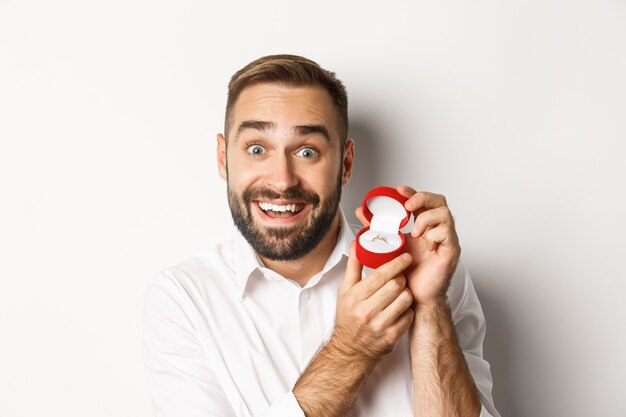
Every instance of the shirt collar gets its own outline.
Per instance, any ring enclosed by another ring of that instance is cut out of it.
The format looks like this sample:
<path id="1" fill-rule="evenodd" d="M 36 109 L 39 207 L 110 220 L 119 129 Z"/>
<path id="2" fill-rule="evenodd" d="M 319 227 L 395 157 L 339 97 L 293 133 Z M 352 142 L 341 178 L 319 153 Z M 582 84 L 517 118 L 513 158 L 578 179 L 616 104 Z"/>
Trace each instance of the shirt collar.
<path id="1" fill-rule="evenodd" d="M 247 284 L 252 274 L 257 271 L 261 272 L 265 268 L 254 250 L 237 229 L 233 243 L 233 251 L 234 271 L 236 275 L 236 282 L 239 288 L 239 295 L 243 296 Z M 307 285 L 309 287 L 316 284 L 324 273 L 328 271 L 338 264 L 344 258 L 349 256 L 351 244 L 355 237 L 355 235 L 346 219 L 342 209 L 339 207 L 340 226 L 340 230 L 336 245 L 329 257 L 322 270 L 311 279 Z"/>

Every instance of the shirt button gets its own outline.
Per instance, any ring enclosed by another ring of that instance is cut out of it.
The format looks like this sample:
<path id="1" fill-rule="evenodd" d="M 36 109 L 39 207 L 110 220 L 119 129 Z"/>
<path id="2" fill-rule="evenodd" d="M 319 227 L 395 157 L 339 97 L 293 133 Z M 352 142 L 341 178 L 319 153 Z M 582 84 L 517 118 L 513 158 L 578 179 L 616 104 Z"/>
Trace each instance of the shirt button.
<path id="1" fill-rule="evenodd" d="M 303 291 L 303 296 L 305 300 L 310 300 L 310 291 L 305 291 L 307 290 Z"/>

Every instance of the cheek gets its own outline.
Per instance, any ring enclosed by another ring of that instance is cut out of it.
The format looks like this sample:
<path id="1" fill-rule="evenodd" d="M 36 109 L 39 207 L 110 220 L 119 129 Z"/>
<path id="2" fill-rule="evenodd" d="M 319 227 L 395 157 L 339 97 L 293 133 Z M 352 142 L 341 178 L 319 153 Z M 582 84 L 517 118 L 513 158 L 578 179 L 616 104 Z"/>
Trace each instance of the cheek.
<path id="1" fill-rule="evenodd" d="M 301 177 L 308 187 L 313 189 L 322 194 L 329 194 L 335 191 L 337 185 L 339 172 L 339 166 L 333 162 L 325 163 L 310 169 L 305 172 Z"/>
<path id="2" fill-rule="evenodd" d="M 228 181 L 231 187 L 238 189 L 244 188 L 253 183 L 262 175 L 262 171 L 260 168 L 258 163 L 256 164 L 249 163 L 242 159 L 228 156 Z"/>

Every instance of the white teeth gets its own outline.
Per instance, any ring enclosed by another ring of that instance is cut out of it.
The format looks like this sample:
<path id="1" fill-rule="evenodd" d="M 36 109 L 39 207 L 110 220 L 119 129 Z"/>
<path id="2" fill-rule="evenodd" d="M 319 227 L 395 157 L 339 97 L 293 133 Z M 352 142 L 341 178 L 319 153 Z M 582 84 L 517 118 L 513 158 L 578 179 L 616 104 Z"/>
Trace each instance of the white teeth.
<path id="1" fill-rule="evenodd" d="M 262 210 L 266 211 L 271 210 L 277 212 L 281 212 L 290 211 L 294 213 L 299 210 L 297 208 L 297 204 L 278 205 L 266 202 L 258 202 L 259 206 Z"/>

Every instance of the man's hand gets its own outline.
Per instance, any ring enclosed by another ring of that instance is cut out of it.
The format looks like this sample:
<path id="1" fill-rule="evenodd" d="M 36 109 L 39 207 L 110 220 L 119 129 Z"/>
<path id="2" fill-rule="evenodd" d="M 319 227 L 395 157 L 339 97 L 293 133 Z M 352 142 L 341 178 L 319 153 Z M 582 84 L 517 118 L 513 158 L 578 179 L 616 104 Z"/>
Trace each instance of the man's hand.
<path id="1" fill-rule="evenodd" d="M 430 305 L 444 301 L 449 284 L 458 262 L 461 250 L 455 229 L 454 221 L 444 196 L 427 192 L 417 192 L 410 187 L 401 185 L 397 187 L 398 192 L 408 198 L 404 208 L 413 213 L 415 219 L 414 226 L 410 234 L 405 234 L 406 242 L 406 252 L 411 254 L 413 259 L 411 264 L 405 271 L 408 280 L 407 285 L 418 305 Z M 356 215 L 365 226 L 369 224 L 363 215 L 360 206 L 356 211 Z"/>
<path id="2" fill-rule="evenodd" d="M 456 338 L 450 309 L 446 301 L 446 293 L 460 256 L 461 251 L 452 216 L 443 195 L 417 191 L 407 186 L 397 186 L 399 193 L 408 198 L 405 208 L 414 214 L 415 222 L 410 234 L 406 234 L 406 252 L 412 254 L 412 262 L 405 272 L 408 280 L 407 285 L 410 289 L 416 302 L 416 314 L 409 333 L 409 347 L 411 358 L 414 392 L 414 415 L 443 417 L 478 416 L 480 412 L 480 399 L 462 352 Z M 366 225 L 368 224 L 359 207 L 356 212 L 357 217 Z"/>
<path id="3" fill-rule="evenodd" d="M 362 280 L 362 266 L 356 257 L 355 246 L 353 242 L 346 270 L 345 277 L 339 290 L 337 305 L 335 328 L 330 343 L 342 350 L 353 358 L 359 358 L 376 362 L 385 354 L 391 351 L 398 340 L 407 331 L 413 320 L 414 311 L 411 307 L 413 300 L 412 294 L 406 286 L 406 278 L 402 272 L 411 264 L 412 257 L 408 254 L 404 254 L 381 266 Z"/>
<path id="4" fill-rule="evenodd" d="M 344 279 L 339 289 L 335 325 L 332 337 L 320 350 L 296 383 L 293 389 L 294 395 L 306 416 L 317 416 L 336 417 L 345 416 L 353 403 L 364 380 L 385 354 L 391 351 L 398 340 L 410 327 L 414 317 L 414 311 L 411 307 L 414 298 L 406 287 L 406 279 L 402 273 L 411 263 L 411 255 L 405 254 L 380 267 L 362 280 L 362 266 L 356 256 L 355 244 L 353 241 Z"/>

